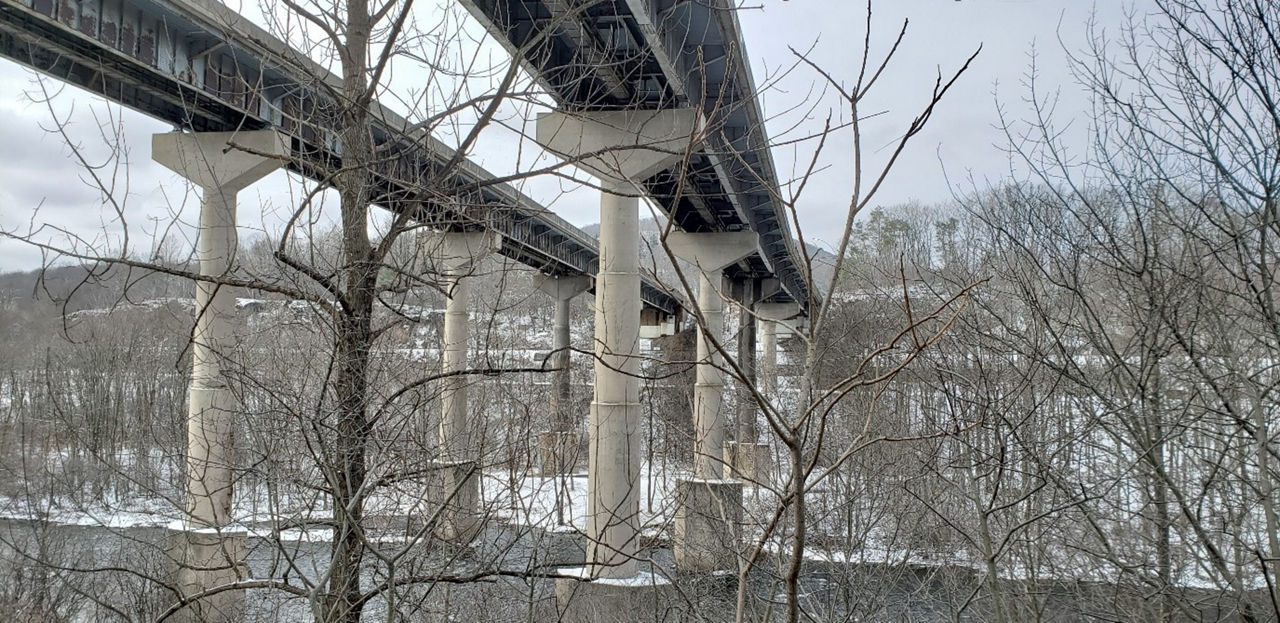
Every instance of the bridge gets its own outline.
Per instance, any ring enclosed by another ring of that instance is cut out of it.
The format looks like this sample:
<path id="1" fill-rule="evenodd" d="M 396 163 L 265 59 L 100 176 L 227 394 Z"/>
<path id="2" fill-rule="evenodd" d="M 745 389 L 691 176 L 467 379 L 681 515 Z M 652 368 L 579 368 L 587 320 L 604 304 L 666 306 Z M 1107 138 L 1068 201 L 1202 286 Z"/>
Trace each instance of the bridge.
<path id="1" fill-rule="evenodd" d="M 759 235 L 759 251 L 724 270 L 730 280 L 777 277 L 782 287 L 764 299 L 773 302 L 793 302 L 807 308 L 813 295 L 798 265 L 802 257 L 790 230 L 790 220 L 776 193 L 778 182 L 754 82 L 732 1 L 714 0 L 687 2 L 667 0 L 460 0 L 525 67 L 562 107 L 577 111 L 658 110 L 692 107 L 706 116 L 710 132 L 679 171 L 661 171 L 643 182 L 644 189 L 682 231 L 693 232 L 753 231 Z"/>
<path id="2" fill-rule="evenodd" d="M 732 7 L 726 0 L 461 0 L 553 97 L 558 109 L 538 118 L 536 141 L 601 180 L 600 237 L 592 239 L 385 107 L 373 103 L 373 134 L 383 157 L 374 167 L 374 203 L 409 214 L 441 231 L 424 239 L 449 292 L 441 349 L 443 373 L 466 371 L 468 324 L 466 276 L 475 257 L 492 250 L 542 271 L 541 289 L 557 300 L 552 430 L 540 439 L 544 470 L 564 472 L 563 450 L 578 446 L 577 419 L 568 407 L 568 300 L 590 288 L 596 291 L 594 392 L 589 423 L 587 566 L 560 581 L 581 610 L 563 613 L 565 620 L 596 621 L 594 612 L 639 616 L 624 607 L 638 591 L 658 588 L 651 578 L 639 582 L 640 336 L 644 314 L 675 315 L 682 304 L 638 266 L 638 197 L 653 199 L 677 230 L 665 238 L 669 250 L 697 267 L 698 356 L 694 394 L 694 474 L 680 481 L 673 547 L 677 567 L 692 572 L 735 569 L 742 542 L 742 481 L 761 481 L 770 447 L 759 439 L 754 399 L 740 399 L 735 440 L 726 440 L 723 320 L 725 294 L 743 308 L 737 363 L 751 381 L 755 376 L 755 322 L 763 329 L 762 395 L 774 400 L 775 325 L 803 314 L 815 302 L 781 201 L 761 112 Z M 203 188 L 199 257 L 203 274 L 217 277 L 228 270 L 235 245 L 235 193 L 281 164 L 321 182 L 342 165 L 342 150 L 332 129 L 337 122 L 324 85 L 337 85 L 336 76 L 214 0 L 0 0 L 0 54 L 186 130 L 154 137 L 152 157 Z M 234 403 L 219 367 L 235 304 L 230 293 L 203 282 L 197 285 L 197 317 L 189 395 L 185 548 L 178 556 L 179 585 L 194 594 L 234 578 L 235 566 L 209 567 L 238 547 L 234 535 L 208 532 L 229 526 Z M 439 472 L 431 504 L 450 509 L 435 530 L 444 538 L 467 540 L 477 533 L 477 458 L 467 442 L 470 417 L 462 374 L 442 380 Z"/>
<path id="3" fill-rule="evenodd" d="M 339 78 L 220 3 L 204 0 L 122 0 L 0 0 L 0 55 L 181 128 L 199 132 L 274 130 L 287 137 L 293 170 L 322 180 L 341 163 L 341 150 L 326 120 L 326 96 L 318 83 L 336 83 Z M 459 229 L 486 229 L 501 233 L 499 253 L 550 275 L 593 275 L 600 256 L 596 240 L 475 164 L 463 159 L 445 172 L 445 165 L 454 159 L 455 151 L 384 107 L 377 106 L 375 138 L 393 153 L 378 172 L 377 202 L 391 209 L 421 209 L 423 217 Z M 642 299 L 645 306 L 663 314 L 675 314 L 680 302 L 651 276 L 644 276 Z"/>
<path id="4" fill-rule="evenodd" d="M 677 230 L 665 237 L 670 252 L 698 267 L 698 294 L 694 311 L 699 323 L 694 409 L 694 478 L 680 480 L 673 550 L 679 568 L 707 570 L 732 567 L 738 520 L 723 509 L 742 507 L 741 483 L 725 477 L 759 478 L 756 470 L 770 461 L 768 445 L 760 443 L 754 396 L 740 392 L 734 439 L 730 442 L 722 402 L 725 382 L 722 364 L 723 299 L 727 294 L 743 308 L 736 363 L 747 379 L 755 380 L 755 320 L 763 321 L 765 364 L 772 367 L 776 344 L 773 322 L 801 315 L 815 300 L 782 202 L 763 117 L 732 1 L 726 0 L 460 0 L 491 34 L 535 78 L 556 103 L 557 111 L 538 117 L 537 142 L 601 180 L 601 244 L 614 262 L 600 272 L 606 294 L 632 288 L 637 267 L 627 242 L 635 236 L 633 194 L 646 196 L 659 206 Z M 619 509 L 608 515 L 590 511 L 588 573 L 593 577 L 627 577 L 635 573 L 638 459 L 639 444 L 628 433 L 640 417 L 637 380 L 625 364 L 631 329 L 602 334 L 600 326 L 626 327 L 627 317 L 609 311 L 627 305 L 598 305 L 596 386 L 591 423 L 593 474 L 587 497 L 593 508 Z M 629 150 L 638 144 L 656 147 L 669 157 L 631 158 Z"/>

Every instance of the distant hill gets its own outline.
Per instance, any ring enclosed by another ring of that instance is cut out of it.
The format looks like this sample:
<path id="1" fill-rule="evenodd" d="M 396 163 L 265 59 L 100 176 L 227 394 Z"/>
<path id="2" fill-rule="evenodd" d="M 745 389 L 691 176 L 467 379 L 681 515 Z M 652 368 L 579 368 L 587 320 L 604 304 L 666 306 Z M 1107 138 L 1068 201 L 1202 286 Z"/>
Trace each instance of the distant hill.
<path id="1" fill-rule="evenodd" d="M 44 271 L 0 273 L 0 302 L 37 303 L 56 303 L 70 313 L 92 309 L 105 309 L 121 304 L 135 304 L 144 301 L 189 297 L 193 296 L 194 287 L 191 281 L 180 277 L 119 266 L 108 269 L 95 268 L 90 265 L 54 266 Z M 533 296 L 531 275 L 506 273 L 495 258 L 490 258 L 485 269 L 476 271 L 477 294 L 494 299 L 519 300 L 530 298 L 529 303 L 537 306 L 544 302 L 541 297 Z M 662 282 L 678 288 L 678 282 L 671 262 L 658 244 L 662 223 L 647 217 L 639 223 L 642 237 L 641 263 L 644 268 L 654 271 Z M 810 244 L 808 251 L 814 262 L 816 280 L 824 286 L 829 282 L 834 268 L 834 256 L 824 249 Z M 599 224 L 582 227 L 589 235 L 598 236 Z M 428 295 L 423 304 L 437 304 L 437 295 Z M 269 274 L 273 267 L 268 264 L 260 267 L 260 274 Z M 259 295 L 247 292 L 240 295 L 250 297 Z"/>
<path id="2" fill-rule="evenodd" d="M 806 252 L 812 263 L 816 287 L 821 291 L 825 290 L 830 283 L 835 270 L 835 264 L 836 256 L 823 248 L 809 243 L 806 247 Z"/>
<path id="3" fill-rule="evenodd" d="M 72 265 L 22 272 L 0 273 L 0 300 L 21 301 L 39 301 L 64 303 L 68 312 L 108 307 L 123 302 L 192 296 L 193 287 L 188 280 L 160 273 L 118 266 L 107 269 L 81 265 Z"/>

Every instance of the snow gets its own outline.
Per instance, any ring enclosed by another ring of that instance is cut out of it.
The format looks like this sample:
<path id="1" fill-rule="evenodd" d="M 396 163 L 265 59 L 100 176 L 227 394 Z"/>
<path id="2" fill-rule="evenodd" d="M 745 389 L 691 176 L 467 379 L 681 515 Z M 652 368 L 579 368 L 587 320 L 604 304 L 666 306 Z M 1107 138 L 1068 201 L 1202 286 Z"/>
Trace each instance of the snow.
<path id="1" fill-rule="evenodd" d="M 509 473 L 485 473 L 480 486 L 487 507 L 500 518 L 519 525 L 535 526 L 554 532 L 584 531 L 586 527 L 587 475 L 580 474 L 564 477 L 547 477 L 526 476 L 518 478 L 517 489 L 513 493 Z M 641 467 L 640 481 L 641 523 L 643 535 L 656 535 L 661 533 L 674 515 L 674 483 L 677 477 L 687 476 L 686 472 L 666 469 L 644 463 Z M 560 499 L 561 511 L 566 519 L 563 523 L 559 521 L 556 509 L 557 495 Z"/>
<path id="2" fill-rule="evenodd" d="M 30 505 L 25 500 L 0 497 L 0 519 L 17 520 L 37 520 L 58 525 L 104 527 L 108 528 L 165 527 L 177 520 L 179 515 L 170 503 L 164 500 L 140 499 L 126 506 L 110 505 L 100 502 L 89 505 L 77 505 L 65 500 L 56 500 L 46 505 Z"/>
<path id="3" fill-rule="evenodd" d="M 232 536 L 241 535 L 246 535 L 250 533 L 250 528 L 241 524 L 235 523 L 219 527 L 196 527 L 184 519 L 177 519 L 167 523 L 166 528 L 172 531 L 183 532 L 196 534 L 219 535 L 228 535 Z"/>
<path id="4" fill-rule="evenodd" d="M 517 476 L 514 480 L 506 470 L 483 473 L 479 485 L 485 510 L 491 517 L 517 525 L 535 526 L 552 533 L 571 533 L 586 530 L 586 474 L 557 477 Z M 182 510 L 171 499 L 138 497 L 115 498 L 84 505 L 62 498 L 32 505 L 22 499 L 0 497 L 0 519 L 45 521 L 53 524 L 112 528 L 159 527 L 180 530 L 186 526 Z M 293 498 L 277 490 L 259 486 L 238 491 L 232 515 L 238 524 L 221 530 L 249 531 L 256 536 L 278 538 L 282 540 L 320 542 L 332 539 L 331 528 L 297 527 L 312 520 L 328 518 L 328 511 L 317 497 Z M 642 465 L 640 494 L 642 530 L 649 535 L 661 534 L 674 513 L 674 500 L 669 497 L 677 477 L 688 475 L 683 472 L 650 467 Z M 426 494 L 421 486 L 406 485 L 371 495 L 366 502 L 366 513 L 371 516 L 402 517 L 421 512 L 420 505 Z M 272 529 L 282 517 L 289 517 L 287 529 Z M 383 540 L 403 537 L 402 530 L 399 537 L 383 536 Z M 557 513 L 557 497 L 561 507 Z"/>
<path id="5" fill-rule="evenodd" d="M 742 484 L 741 480 L 729 478 L 712 479 L 700 478 L 689 478 L 684 480 L 686 480 L 690 482 L 714 485 L 731 484 Z"/>
<path id="6" fill-rule="evenodd" d="M 634 576 L 623 578 L 591 578 L 586 567 L 563 567 L 558 569 L 556 577 L 589 581 L 598 584 L 628 587 L 638 587 L 671 584 L 670 580 L 660 575 L 646 571 L 640 571 Z"/>
<path id="7" fill-rule="evenodd" d="M 241 534 L 285 542 L 326 543 L 334 537 L 332 528 L 306 525 L 308 519 L 323 519 L 328 513 L 323 507 L 300 500 L 276 499 L 271 512 L 253 512 L 269 493 L 263 489 L 237 498 L 236 514 L 239 523 L 217 529 L 190 527 L 172 501 L 156 498 L 136 498 L 80 505 L 61 499 L 32 506 L 22 499 L 0 497 L 0 519 L 40 521 L 58 525 L 110 528 L 163 528 L 209 534 Z M 491 517 L 514 525 L 535 526 L 552 533 L 574 533 L 586 530 L 586 476 L 582 474 L 560 477 L 519 476 L 513 479 L 509 472 L 486 472 L 480 482 L 483 503 Z M 964 547 L 925 550 L 909 547 L 872 531 L 861 546 L 848 549 L 826 549 L 810 542 L 803 551 L 806 561 L 842 564 L 870 564 L 934 568 L 959 567 L 985 573 L 985 563 Z M 641 532 L 651 538 L 665 533 L 674 515 L 674 481 L 689 477 L 689 473 L 644 464 L 641 472 Z M 1055 561 L 1052 570 L 1039 569 L 1033 574 L 1040 579 L 1116 582 L 1119 576 L 1115 570 L 1063 560 Z M 384 514 L 404 516 L 414 512 L 422 497 L 421 491 L 403 490 L 370 498 L 368 507 Z M 760 525 L 754 518 L 762 517 L 777 502 L 773 492 L 748 485 L 744 489 L 747 525 Z M 1223 588 L 1207 568 L 1190 563 L 1179 571 L 1177 585 L 1194 588 Z M 624 586 L 645 586 L 670 582 L 665 578 L 646 571 L 633 577 L 617 579 L 596 579 L 592 582 Z M 371 541 L 410 544 L 415 538 L 401 530 L 368 531 Z M 1003 580 L 1031 580 L 1032 571 L 1010 561 L 1001 561 L 999 573 Z M 766 553 L 786 555 L 791 549 L 784 536 L 776 534 L 761 545 Z M 560 568 L 559 577 L 589 580 L 583 567 Z M 1250 589 L 1266 586 L 1260 577 L 1242 578 Z M 759 527 L 745 536 L 753 542 L 760 541 Z M 289 527 L 279 528 L 278 517 L 290 516 Z M 712 483 L 736 482 L 722 479 L 708 479 Z M 558 515 L 556 508 L 557 497 L 562 505 Z"/>
<path id="8" fill-rule="evenodd" d="M 289 542 L 324 543 L 333 542 L 333 529 L 327 528 L 307 527 L 309 528 L 292 528 L 281 530 L 269 530 L 255 529 L 251 531 L 253 535 L 260 538 L 273 539 Z"/>

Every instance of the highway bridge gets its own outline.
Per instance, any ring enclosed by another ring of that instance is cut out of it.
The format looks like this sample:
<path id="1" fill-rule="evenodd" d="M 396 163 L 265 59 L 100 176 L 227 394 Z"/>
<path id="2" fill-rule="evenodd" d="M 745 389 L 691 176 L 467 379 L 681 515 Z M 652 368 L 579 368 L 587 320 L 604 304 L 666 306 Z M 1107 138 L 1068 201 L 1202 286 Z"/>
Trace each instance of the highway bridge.
<path id="1" fill-rule="evenodd" d="M 639 194 L 653 199 L 680 231 L 667 238 L 669 250 L 698 268 L 698 348 L 692 417 L 694 472 L 676 483 L 678 504 L 672 540 L 676 566 L 686 571 L 736 570 L 742 536 L 742 483 L 768 471 L 769 444 L 759 439 L 753 400 L 741 400 L 735 440 L 725 438 L 722 285 L 726 276 L 745 311 L 743 328 L 764 327 L 764 400 L 776 400 L 771 367 L 773 324 L 803 314 L 815 301 L 783 206 L 759 104 L 732 5 L 729 0 L 461 0 L 551 95 L 558 110 L 538 116 L 536 141 L 600 178 L 601 235 L 594 240 L 385 107 L 373 104 L 373 133 L 382 157 L 374 167 L 375 202 L 440 228 L 435 255 L 450 286 L 441 343 L 441 370 L 452 375 L 441 384 L 439 482 L 429 486 L 428 503 L 449 511 L 436 529 L 444 539 L 475 535 L 479 457 L 468 436 L 475 414 L 467 404 L 468 264 L 500 234 L 499 252 L 544 272 L 539 287 L 556 299 L 554 420 L 566 425 L 539 436 L 554 471 L 571 468 L 560 455 L 578 446 L 581 417 L 568 402 L 569 299 L 590 287 L 596 288 L 593 399 L 588 423 L 587 566 L 557 581 L 567 604 L 594 604 L 564 620 L 595 621 L 590 612 L 635 615 L 618 607 L 634 598 L 620 595 L 652 584 L 638 568 L 641 434 L 640 353 L 642 310 L 675 316 L 682 303 L 639 268 Z M 223 275 L 234 252 L 234 193 L 280 162 L 270 155 L 286 154 L 291 169 L 322 182 L 343 163 L 330 88 L 339 80 L 321 66 L 214 0 L 0 0 L 0 54 L 174 125 L 185 132 L 155 136 L 152 157 L 203 187 L 199 253 L 202 275 Z M 237 406 L 218 368 L 235 302 L 228 293 L 201 281 L 189 385 L 187 525 L 181 529 L 200 558 L 178 562 L 184 585 L 200 591 L 226 581 L 205 564 L 237 537 L 221 534 L 211 540 L 202 529 L 229 527 L 234 460 L 229 451 Z M 754 369 L 754 330 L 743 330 L 739 342 L 739 369 Z M 242 133 L 256 150 L 226 150 L 227 132 Z"/>
<path id="2" fill-rule="evenodd" d="M 601 244 L 606 260 L 598 276 L 606 301 L 597 303 L 595 388 L 590 427 L 592 476 L 588 483 L 587 574 L 594 578 L 631 578 L 637 571 L 639 440 L 631 432 L 643 417 L 630 352 L 636 324 L 623 310 L 631 303 L 638 271 L 633 249 L 637 193 L 651 199 L 677 228 L 666 236 L 667 250 L 697 267 L 697 367 L 693 401 L 693 475 L 676 483 L 681 506 L 675 518 L 673 548 L 677 567 L 698 572 L 736 568 L 742 495 L 741 480 L 770 461 L 768 445 L 760 443 L 755 402 L 748 394 L 740 394 L 736 433 L 730 441 L 722 400 L 725 389 L 722 300 L 727 292 L 744 309 L 735 364 L 747 379 L 755 381 L 755 325 L 762 320 L 768 338 L 774 322 L 805 314 L 816 299 L 782 199 L 757 92 L 738 25 L 735 3 L 729 0 L 459 0 L 554 99 L 556 110 L 538 117 L 536 141 L 546 149 L 594 176 L 601 182 Z M 633 157 L 629 149 L 649 145 L 648 157 Z M 767 363 L 774 345 L 770 339 L 764 348 Z"/>
<path id="3" fill-rule="evenodd" d="M 794 302 L 806 309 L 814 297 L 800 267 L 804 260 L 789 228 L 790 219 L 776 193 L 778 184 L 765 127 L 733 2 L 726 0 L 460 0 L 500 43 L 506 46 L 550 94 L 561 108 L 578 111 L 696 109 L 706 116 L 711 131 L 688 163 L 645 180 L 646 190 L 682 231 L 693 232 L 751 231 L 759 234 L 759 252 L 724 270 L 730 280 L 777 277 L 782 288 L 767 298 L 773 302 Z"/>
<path id="4" fill-rule="evenodd" d="M 332 108 L 321 84 L 335 84 L 339 78 L 219 2 L 207 0 L 0 0 L 0 54 L 177 127 L 197 132 L 274 129 L 288 136 L 293 170 L 321 180 L 341 164 L 341 151 L 326 117 Z M 394 210 L 416 209 L 424 220 L 446 223 L 450 229 L 489 229 L 502 234 L 499 253 L 553 276 L 593 275 L 600 255 L 596 240 L 467 159 L 445 170 L 455 151 L 386 108 L 375 104 L 375 136 L 385 157 L 377 173 L 377 203 Z M 681 308 L 678 300 L 648 275 L 641 286 L 644 306 L 668 316 Z"/>

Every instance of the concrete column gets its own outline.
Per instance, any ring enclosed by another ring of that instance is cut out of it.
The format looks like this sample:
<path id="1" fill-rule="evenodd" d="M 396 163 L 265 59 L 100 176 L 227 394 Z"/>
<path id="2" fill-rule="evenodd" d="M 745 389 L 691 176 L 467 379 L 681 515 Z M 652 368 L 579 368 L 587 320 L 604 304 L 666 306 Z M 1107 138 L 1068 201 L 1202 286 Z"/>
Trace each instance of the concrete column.
<path id="1" fill-rule="evenodd" d="M 671 232 L 665 242 L 676 256 L 695 264 L 699 271 L 697 356 L 694 404 L 694 478 L 677 480 L 677 507 L 675 519 L 673 549 L 678 569 L 696 572 L 735 569 L 741 540 L 742 482 L 720 479 L 728 466 L 724 461 L 725 419 L 722 407 L 724 385 L 722 359 L 713 342 L 722 340 L 723 330 L 723 304 L 720 290 L 724 268 L 758 251 L 759 237 L 752 232 L 693 233 Z"/>
<path id="2" fill-rule="evenodd" d="M 552 364 L 556 369 L 552 376 L 552 388 L 550 400 L 550 409 L 552 416 L 551 428 L 555 431 L 565 431 L 571 429 L 572 423 L 569 411 L 571 400 L 571 388 L 570 315 L 570 298 L 556 298 L 555 304 Z"/>
<path id="3" fill-rule="evenodd" d="M 469 318 L 470 282 L 466 277 L 472 268 L 472 259 L 468 253 L 463 235 L 444 234 L 441 247 L 443 275 L 447 293 L 440 347 L 441 374 L 461 373 L 466 369 L 470 330 Z M 439 431 L 439 445 L 441 456 L 448 460 L 465 460 L 471 448 L 468 437 L 467 388 L 469 379 L 464 376 L 453 376 L 444 379 L 441 401 L 442 409 Z"/>
<path id="4" fill-rule="evenodd" d="M 701 319 L 697 340 L 696 379 L 694 393 L 694 473 L 696 478 L 707 479 L 720 478 L 724 468 L 725 417 L 722 408 L 724 385 L 721 358 L 711 339 L 719 341 L 723 333 L 723 303 L 719 289 L 724 268 L 758 251 L 758 235 L 753 232 L 732 232 L 698 233 L 672 232 L 665 241 L 676 256 L 695 264 L 699 271 L 698 309 Z"/>
<path id="5" fill-rule="evenodd" d="M 758 376 L 761 389 L 766 396 L 775 396 L 777 391 L 777 321 L 760 319 L 759 323 L 761 352 Z"/>
<path id="6" fill-rule="evenodd" d="M 428 483 L 429 508 L 433 511 L 443 505 L 444 509 L 436 530 L 437 535 L 452 540 L 468 540 L 478 525 L 478 440 L 471 425 L 475 419 L 469 410 L 468 395 L 469 376 L 457 374 L 442 379 L 439 442 L 440 457 L 435 466 L 435 473 Z M 497 237 L 489 232 L 428 232 L 419 237 L 420 247 L 443 279 L 446 292 L 446 304 L 440 349 L 442 374 L 461 373 L 467 370 L 470 333 L 469 305 L 471 284 L 469 279 L 476 263 L 498 245 Z"/>
<path id="7" fill-rule="evenodd" d="M 200 528 L 228 526 L 232 497 L 232 445 L 234 401 L 222 372 L 223 360 L 237 343 L 234 335 L 235 289 L 203 281 L 196 283 L 196 320 L 193 332 L 192 378 L 189 388 L 187 480 L 187 511 L 190 522 Z M 235 149 L 232 145 L 282 157 L 288 154 L 282 138 L 274 132 L 243 132 L 239 133 L 163 134 L 153 135 L 152 156 L 155 161 L 185 177 L 202 190 L 197 253 L 200 275 L 213 278 L 230 275 L 238 243 L 236 228 L 236 196 L 239 191 L 279 167 L 282 161 Z"/>
<path id="8" fill-rule="evenodd" d="M 745 379 L 738 383 L 735 441 L 743 443 L 753 443 L 758 439 L 756 402 L 751 390 L 757 381 L 757 361 L 756 352 L 757 342 L 756 321 L 753 310 L 758 290 L 756 280 L 747 279 L 743 285 L 742 297 L 739 303 L 739 330 L 737 346 L 738 363 L 743 372 Z"/>
<path id="9" fill-rule="evenodd" d="M 756 306 L 756 315 L 760 323 L 761 341 L 761 360 L 759 372 L 761 388 L 767 396 L 775 396 L 777 392 L 777 339 L 779 322 L 795 321 L 803 311 L 799 305 L 794 303 L 761 303 Z"/>
<path id="10" fill-rule="evenodd" d="M 723 372 L 720 367 L 722 359 L 712 342 L 711 337 L 721 338 L 723 333 L 723 304 L 718 287 L 722 280 L 722 271 L 718 269 L 700 271 L 697 301 L 702 318 L 696 341 L 696 363 L 694 394 L 694 476 L 705 479 L 719 477 L 723 463 L 722 449 L 725 441 L 725 419 L 722 407 L 724 386 Z"/>
<path id="11" fill-rule="evenodd" d="M 570 159 L 599 178 L 602 186 L 600 217 L 600 260 L 596 283 L 595 326 L 595 386 L 589 426 L 588 522 L 585 579 L 636 577 L 640 571 L 635 556 L 638 550 L 639 518 L 639 470 L 641 454 L 639 427 L 641 411 L 638 349 L 640 320 L 639 209 L 636 184 L 674 163 L 687 148 L 697 129 L 698 116 L 691 110 L 622 111 L 575 114 L 556 112 L 538 116 L 537 141 L 549 150 Z M 573 593 L 572 583 L 557 587 L 557 594 Z"/>
<path id="12" fill-rule="evenodd" d="M 639 430 L 641 412 L 638 351 L 639 339 L 640 276 L 638 258 L 639 226 L 638 199 L 605 192 L 601 196 L 600 266 L 597 278 L 595 369 L 595 385 L 591 413 L 588 486 L 588 559 L 593 577 L 629 577 L 636 574 L 637 567 L 633 558 L 638 548 L 639 482 L 641 452 Z"/>
<path id="13" fill-rule="evenodd" d="M 419 247 L 430 263 L 429 270 L 441 275 L 446 295 L 446 304 L 440 349 L 442 374 L 466 372 L 468 363 L 468 350 L 470 335 L 469 308 L 471 283 L 469 278 L 477 262 L 496 248 L 500 241 L 495 234 L 488 232 L 427 232 L 419 235 Z M 471 429 L 467 398 L 468 377 L 460 374 L 443 379 L 441 397 L 441 419 L 439 427 L 439 445 L 441 457 L 448 461 L 462 461 L 474 459 L 476 451 Z"/>
<path id="14" fill-rule="evenodd" d="M 539 450 L 542 476 L 569 474 L 576 462 L 576 451 L 578 447 L 577 418 L 572 411 L 571 394 L 570 305 L 573 298 L 591 288 L 591 277 L 583 276 L 556 276 L 540 275 L 536 283 L 537 288 L 552 297 L 555 303 L 555 313 L 551 364 L 556 370 L 552 373 L 550 399 L 551 428 L 539 435 Z"/>
<path id="15" fill-rule="evenodd" d="M 234 321 L 236 300 L 234 288 L 200 280 L 195 289 L 196 319 L 192 334 L 192 373 L 188 393 L 186 480 L 186 519 L 173 537 L 177 584 L 185 595 L 238 580 L 243 574 L 243 531 L 230 527 L 233 488 L 235 404 L 223 372 L 225 359 L 235 347 Z M 282 165 L 282 158 L 290 154 L 282 137 L 272 131 L 228 133 L 173 133 L 153 135 L 152 156 L 155 161 L 185 177 L 202 190 L 197 257 L 201 276 L 212 278 L 230 276 L 238 244 L 236 228 L 236 196 L 239 191 Z M 233 621 L 242 618 L 244 594 L 228 591 L 189 607 L 182 617 L 193 620 Z"/>
<path id="16" fill-rule="evenodd" d="M 724 477 L 741 479 L 756 484 L 766 482 L 770 460 L 770 448 L 768 444 L 760 442 L 757 423 L 758 413 L 756 398 L 752 391 L 759 379 L 756 353 L 757 339 L 755 305 L 761 295 L 761 279 L 747 279 L 738 285 L 737 292 L 739 307 L 739 330 L 737 348 L 738 364 L 745 378 L 737 383 L 737 408 L 734 440 L 725 444 L 725 456 Z M 771 395 L 762 388 L 758 388 L 764 396 Z"/>

